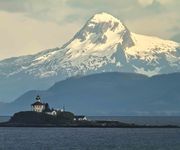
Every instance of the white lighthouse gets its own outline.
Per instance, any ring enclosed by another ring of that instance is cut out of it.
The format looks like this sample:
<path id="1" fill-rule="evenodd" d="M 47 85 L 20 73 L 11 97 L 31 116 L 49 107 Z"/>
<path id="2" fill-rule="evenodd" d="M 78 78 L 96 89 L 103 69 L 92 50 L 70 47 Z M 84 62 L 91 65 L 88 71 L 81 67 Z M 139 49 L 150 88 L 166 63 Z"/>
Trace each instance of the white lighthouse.
<path id="1" fill-rule="evenodd" d="M 32 104 L 31 103 L 32 111 L 38 112 L 42 112 L 45 108 L 45 104 L 41 102 L 41 99 L 39 95 L 36 97 L 36 102 Z"/>

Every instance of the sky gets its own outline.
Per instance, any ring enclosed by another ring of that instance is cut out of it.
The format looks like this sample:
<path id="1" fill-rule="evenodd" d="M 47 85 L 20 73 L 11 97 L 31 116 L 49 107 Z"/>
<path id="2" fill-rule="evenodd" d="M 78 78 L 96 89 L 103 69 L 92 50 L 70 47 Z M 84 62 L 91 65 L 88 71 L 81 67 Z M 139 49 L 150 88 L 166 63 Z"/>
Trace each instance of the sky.
<path id="1" fill-rule="evenodd" d="M 129 30 L 136 33 L 155 36 L 165 39 L 172 39 L 180 42 L 180 0 L 0 0 L 0 60 L 10 57 L 13 57 L 22 55 L 33 54 L 46 49 L 57 47 L 61 47 L 65 43 L 85 24 L 87 20 L 95 14 L 101 12 L 106 12 L 111 14 L 125 23 Z"/>

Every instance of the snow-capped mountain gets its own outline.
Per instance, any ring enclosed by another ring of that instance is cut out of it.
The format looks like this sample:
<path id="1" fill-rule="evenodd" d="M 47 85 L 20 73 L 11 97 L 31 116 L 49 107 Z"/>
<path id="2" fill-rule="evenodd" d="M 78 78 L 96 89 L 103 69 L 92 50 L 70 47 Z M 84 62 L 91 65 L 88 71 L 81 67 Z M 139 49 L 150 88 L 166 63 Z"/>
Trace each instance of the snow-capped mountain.
<path id="1" fill-rule="evenodd" d="M 123 72 L 129 72 L 142 73 L 148 75 L 176 72 L 180 71 L 180 44 L 172 41 L 164 40 L 159 38 L 136 34 L 129 31 L 127 27 L 118 19 L 106 13 L 99 13 L 90 18 L 84 26 L 71 40 L 61 47 L 56 48 L 43 51 L 34 55 L 24 56 L 15 58 L 11 58 L 0 61 L 0 78 L 2 85 L 6 85 L 13 86 L 9 83 L 17 83 L 19 81 L 24 81 L 20 87 L 24 87 L 21 93 L 32 88 L 42 88 L 42 85 L 37 84 L 42 80 L 44 89 L 45 88 L 56 81 L 61 80 L 74 75 L 85 75 L 93 73 L 114 71 Z M 37 82 L 36 86 L 33 82 Z M 3 88 L 1 91 L 5 91 Z M 44 83 L 45 81 L 49 83 Z"/>

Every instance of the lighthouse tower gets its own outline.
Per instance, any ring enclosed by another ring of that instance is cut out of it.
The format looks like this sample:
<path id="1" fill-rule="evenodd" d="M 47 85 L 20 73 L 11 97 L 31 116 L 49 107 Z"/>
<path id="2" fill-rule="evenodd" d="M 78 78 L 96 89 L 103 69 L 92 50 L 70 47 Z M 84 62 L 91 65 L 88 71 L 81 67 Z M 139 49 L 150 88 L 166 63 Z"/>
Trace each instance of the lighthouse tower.
<path id="1" fill-rule="evenodd" d="M 45 108 L 45 104 L 41 102 L 41 99 L 39 95 L 37 95 L 36 100 L 36 102 L 32 104 L 31 103 L 32 111 L 38 112 L 42 112 Z"/>

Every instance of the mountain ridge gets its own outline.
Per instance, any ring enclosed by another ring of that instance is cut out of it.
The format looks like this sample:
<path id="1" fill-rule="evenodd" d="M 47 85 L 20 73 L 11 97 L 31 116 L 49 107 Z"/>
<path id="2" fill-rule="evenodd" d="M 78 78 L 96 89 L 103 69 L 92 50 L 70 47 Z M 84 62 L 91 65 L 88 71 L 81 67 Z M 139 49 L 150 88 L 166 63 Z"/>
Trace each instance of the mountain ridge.
<path id="1" fill-rule="evenodd" d="M 62 108 L 65 104 L 66 109 L 78 113 L 76 114 L 97 115 L 132 115 L 130 116 L 139 115 L 160 116 L 173 115 L 179 115 L 180 99 L 179 91 L 180 87 L 180 73 L 177 73 L 158 75 L 150 77 L 144 75 L 131 73 L 110 72 L 112 73 L 102 73 L 85 76 L 77 77 L 72 77 L 68 79 L 58 82 L 51 87 L 46 90 L 35 90 L 29 91 L 25 93 L 14 101 L 8 104 L 2 105 L 0 111 L 1 115 L 7 115 L 12 114 L 21 110 L 25 111 L 31 109 L 30 105 L 34 102 L 36 95 L 40 95 L 43 102 L 48 102 L 52 107 L 57 108 Z"/>
<path id="2" fill-rule="evenodd" d="M 0 99 L 9 100 L 19 96 L 21 93 L 35 88 L 40 89 L 44 89 L 50 86 L 56 82 L 76 75 L 85 75 L 104 72 L 123 72 L 142 73 L 151 76 L 151 75 L 176 72 L 180 71 L 180 44 L 175 42 L 158 38 L 136 34 L 129 31 L 129 29 L 118 19 L 106 13 L 99 13 L 90 18 L 84 26 L 75 34 L 73 38 L 61 47 L 46 50 L 33 55 L 11 58 L 0 61 L 0 90 L 1 94 Z M 12 96 L 7 96 L 7 91 L 10 91 Z M 11 87 L 15 84 L 20 86 L 18 87 Z"/>

